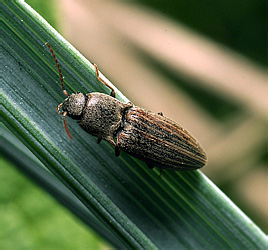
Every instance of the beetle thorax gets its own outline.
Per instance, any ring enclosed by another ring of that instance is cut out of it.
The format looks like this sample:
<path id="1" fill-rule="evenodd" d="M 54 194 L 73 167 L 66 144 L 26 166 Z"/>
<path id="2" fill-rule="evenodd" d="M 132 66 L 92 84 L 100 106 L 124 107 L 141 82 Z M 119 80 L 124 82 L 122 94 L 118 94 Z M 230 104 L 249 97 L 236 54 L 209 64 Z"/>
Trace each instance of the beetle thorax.
<path id="1" fill-rule="evenodd" d="M 91 93 L 87 95 L 88 99 L 81 118 L 79 124 L 83 129 L 89 133 L 98 137 L 99 138 L 107 140 L 109 136 L 110 139 L 122 124 L 122 116 L 126 108 L 129 107 L 129 104 L 126 104 L 112 97 L 105 94 L 97 93 Z"/>

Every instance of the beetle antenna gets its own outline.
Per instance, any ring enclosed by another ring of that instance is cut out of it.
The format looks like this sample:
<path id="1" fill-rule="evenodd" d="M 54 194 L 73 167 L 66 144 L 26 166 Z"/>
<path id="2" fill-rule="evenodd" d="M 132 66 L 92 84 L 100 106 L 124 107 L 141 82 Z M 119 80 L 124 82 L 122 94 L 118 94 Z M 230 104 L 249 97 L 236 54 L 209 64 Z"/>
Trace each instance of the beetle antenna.
<path id="1" fill-rule="evenodd" d="M 54 53 L 54 52 L 49 44 L 50 43 L 46 43 L 46 44 L 50 51 L 53 57 L 55 62 L 58 69 L 59 74 L 62 87 L 63 93 L 68 97 L 69 95 L 65 89 L 64 86 L 63 77 L 58 61 Z"/>
<path id="2" fill-rule="evenodd" d="M 66 132 L 70 139 L 73 139 L 69 131 L 67 123 L 66 118 L 65 118 L 67 114 L 67 112 L 66 110 L 63 114 L 63 119 L 64 125 Z"/>

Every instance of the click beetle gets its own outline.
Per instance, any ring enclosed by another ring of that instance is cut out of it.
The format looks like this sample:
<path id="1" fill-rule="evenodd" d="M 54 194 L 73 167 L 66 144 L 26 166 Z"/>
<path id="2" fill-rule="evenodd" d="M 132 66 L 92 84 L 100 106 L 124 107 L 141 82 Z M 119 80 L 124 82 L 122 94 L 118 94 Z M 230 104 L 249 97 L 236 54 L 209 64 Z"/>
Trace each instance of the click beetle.
<path id="1" fill-rule="evenodd" d="M 88 133 L 98 138 L 98 143 L 104 140 L 108 142 L 115 147 L 115 155 L 119 156 L 120 152 L 123 151 L 147 163 L 148 167 L 152 169 L 155 166 L 164 169 L 184 171 L 195 170 L 206 165 L 207 161 L 206 153 L 195 138 L 186 130 L 181 126 L 168 118 L 164 117 L 162 113 L 155 113 L 129 103 L 125 103 L 115 98 L 115 92 L 113 88 L 99 76 L 98 66 L 94 64 L 97 79 L 112 90 L 110 95 L 96 92 L 85 94 L 79 92 L 69 95 L 64 87 L 63 77 L 56 56 L 48 43 L 46 43 L 56 63 L 58 69 L 63 92 L 67 97 L 57 108 L 58 113 L 63 115 L 64 127 L 69 137 L 73 139 L 67 127 L 66 116 L 76 120 L 82 129 Z"/>

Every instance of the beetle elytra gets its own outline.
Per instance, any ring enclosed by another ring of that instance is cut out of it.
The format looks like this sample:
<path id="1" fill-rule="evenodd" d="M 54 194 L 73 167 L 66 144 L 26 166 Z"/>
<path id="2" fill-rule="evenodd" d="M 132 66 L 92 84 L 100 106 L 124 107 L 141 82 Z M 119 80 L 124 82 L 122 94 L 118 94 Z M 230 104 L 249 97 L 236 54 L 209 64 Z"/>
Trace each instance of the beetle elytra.
<path id="1" fill-rule="evenodd" d="M 46 43 L 56 63 L 58 69 L 63 92 L 67 97 L 57 108 L 58 113 L 63 115 L 64 127 L 69 137 L 72 138 L 67 125 L 66 116 L 76 120 L 82 129 L 88 133 L 98 138 L 98 143 L 105 140 L 115 147 L 115 155 L 119 156 L 120 152 L 123 151 L 133 156 L 146 162 L 149 168 L 158 167 L 164 169 L 186 171 L 198 169 L 206 165 L 207 160 L 206 153 L 194 137 L 185 129 L 175 122 L 163 116 L 163 113 L 155 113 L 141 108 L 130 103 L 125 103 L 115 98 L 115 92 L 113 88 L 100 77 L 97 65 L 93 64 L 96 71 L 96 76 L 99 81 L 111 89 L 111 95 L 96 92 L 85 94 L 79 92 L 69 95 L 64 87 L 63 77 L 56 56 L 48 43 Z"/>

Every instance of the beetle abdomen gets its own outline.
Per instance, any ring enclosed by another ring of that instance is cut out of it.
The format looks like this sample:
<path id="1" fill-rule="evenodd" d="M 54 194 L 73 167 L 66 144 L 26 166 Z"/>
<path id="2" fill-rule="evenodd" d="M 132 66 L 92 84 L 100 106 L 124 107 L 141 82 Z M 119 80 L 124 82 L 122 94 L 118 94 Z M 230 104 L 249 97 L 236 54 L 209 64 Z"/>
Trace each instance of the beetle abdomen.
<path id="1" fill-rule="evenodd" d="M 155 166 L 168 169 L 179 170 L 193 170 L 201 167 L 206 164 L 206 155 L 204 151 L 197 141 L 184 129 L 179 125 L 171 120 L 163 116 L 150 111 L 145 110 L 136 106 L 134 106 L 128 110 L 123 120 L 124 125 L 117 135 L 117 145 L 119 149 L 128 153 L 133 156 L 145 161 L 150 166 Z"/>

